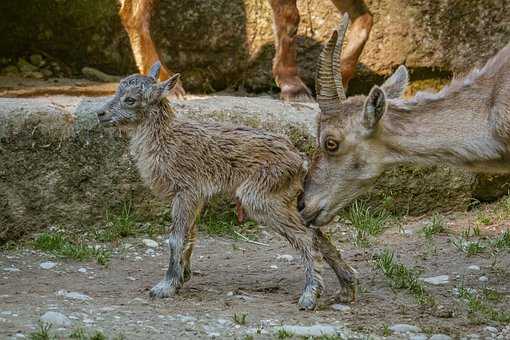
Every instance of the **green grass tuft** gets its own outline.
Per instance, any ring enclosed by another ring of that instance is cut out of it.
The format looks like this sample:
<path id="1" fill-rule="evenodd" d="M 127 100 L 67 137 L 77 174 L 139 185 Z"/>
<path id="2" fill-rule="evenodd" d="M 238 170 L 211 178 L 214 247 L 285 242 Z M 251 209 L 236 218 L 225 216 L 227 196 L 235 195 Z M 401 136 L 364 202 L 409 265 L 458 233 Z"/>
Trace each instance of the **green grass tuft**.
<path id="1" fill-rule="evenodd" d="M 98 263 L 102 265 L 106 265 L 110 258 L 110 252 L 92 247 L 81 240 L 71 240 L 61 232 L 51 233 L 46 232 L 41 234 L 33 241 L 33 245 L 36 249 L 47 252 L 59 257 L 68 258 L 80 261 L 84 261 L 95 258 Z"/>
<path id="2" fill-rule="evenodd" d="M 370 243 L 370 236 L 375 236 L 380 234 L 384 229 L 385 224 L 389 218 L 389 214 L 382 210 L 377 210 L 367 206 L 365 202 L 359 201 L 355 201 L 348 211 L 345 217 L 350 221 L 354 229 L 354 243 L 358 246 L 368 246 Z"/>
<path id="3" fill-rule="evenodd" d="M 52 335 L 50 332 L 52 325 L 48 323 L 38 322 L 38 329 L 35 331 L 29 334 L 29 339 L 34 340 L 50 340 L 57 339 L 56 336 Z"/>
<path id="4" fill-rule="evenodd" d="M 112 215 L 108 210 L 106 213 L 106 228 L 96 233 L 96 240 L 103 242 L 109 242 L 116 241 L 122 238 L 133 236 L 137 235 L 139 231 L 137 227 L 136 220 L 132 207 L 131 203 L 125 203 L 122 208 L 118 215 Z"/>
<path id="5" fill-rule="evenodd" d="M 247 323 L 247 318 L 248 314 L 244 313 L 239 314 L 235 313 L 232 317 L 233 320 L 236 324 L 241 325 L 246 325 Z"/>
<path id="6" fill-rule="evenodd" d="M 380 254 L 375 257 L 375 261 L 376 267 L 382 271 L 384 275 L 388 278 L 392 286 L 393 287 L 399 289 L 405 289 L 413 295 L 420 304 L 434 304 L 433 298 L 427 293 L 424 287 L 418 278 L 418 274 L 413 270 L 408 268 L 404 265 L 396 262 L 394 257 L 394 253 L 386 249 Z"/>
<path id="7" fill-rule="evenodd" d="M 425 237 L 430 238 L 434 235 L 447 233 L 447 229 L 446 228 L 445 223 L 442 217 L 436 213 L 433 216 L 430 223 L 425 226 L 422 230 L 422 234 L 423 233 Z"/>
<path id="8" fill-rule="evenodd" d="M 493 290 L 489 290 L 485 289 L 482 294 L 479 294 L 475 291 L 465 287 L 462 279 L 457 288 L 459 298 L 463 299 L 466 303 L 470 314 L 474 314 L 485 318 L 489 320 L 505 324 L 510 322 L 510 311 L 501 311 L 496 309 L 487 302 L 492 301 L 501 301 L 502 294 Z"/>
<path id="9" fill-rule="evenodd" d="M 286 339 L 291 338 L 295 335 L 293 333 L 286 330 L 282 328 L 277 330 L 277 338 L 280 339 Z"/>

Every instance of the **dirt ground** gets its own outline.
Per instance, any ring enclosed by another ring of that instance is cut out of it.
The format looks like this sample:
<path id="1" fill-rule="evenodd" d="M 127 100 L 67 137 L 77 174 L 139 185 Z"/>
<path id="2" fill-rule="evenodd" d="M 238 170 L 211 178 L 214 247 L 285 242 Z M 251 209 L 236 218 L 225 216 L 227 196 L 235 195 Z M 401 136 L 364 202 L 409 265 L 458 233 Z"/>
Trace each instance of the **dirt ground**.
<path id="1" fill-rule="evenodd" d="M 485 252 L 469 256 L 457 249 L 452 241 L 473 224 L 480 212 L 452 213 L 444 218 L 449 232 L 425 238 L 420 230 L 430 222 L 430 217 L 407 219 L 389 223 L 383 233 L 372 240 L 368 248 L 352 245 L 350 228 L 341 222 L 329 228 L 346 260 L 359 271 L 360 287 L 357 301 L 349 305 L 335 305 L 335 290 L 339 286 L 330 268 L 325 268 L 326 293 L 321 297 L 319 308 L 312 312 L 299 311 L 297 305 L 303 281 L 302 266 L 294 251 L 281 239 L 265 227 L 258 240 L 269 245 L 265 246 L 227 238 L 211 237 L 202 233 L 193 256 L 193 276 L 177 297 L 163 300 L 150 300 L 148 290 L 162 278 L 168 256 L 163 237 L 155 238 L 159 246 L 151 249 L 139 238 L 124 239 L 114 247 L 110 243 L 102 246 L 113 247 L 112 259 L 106 267 L 92 262 L 78 262 L 55 257 L 26 247 L 2 251 L 0 258 L 0 338 L 29 337 L 37 331 L 39 318 L 48 311 L 56 311 L 68 317 L 72 325 L 51 327 L 50 333 L 64 339 L 81 327 L 89 334 L 98 332 L 112 338 L 121 335 L 127 339 L 139 339 L 252 338 L 284 338 L 289 335 L 278 331 L 281 325 L 309 326 L 318 324 L 332 327 L 338 338 L 364 338 L 375 337 L 426 339 L 444 339 L 438 333 L 455 338 L 510 339 L 510 327 L 506 321 L 495 321 L 482 312 L 469 312 L 468 302 L 455 294 L 455 289 L 461 287 L 479 292 L 488 288 L 497 292 L 497 298 L 490 302 L 491 309 L 505 312 L 510 310 L 510 254 L 508 248 L 494 257 Z M 421 278 L 448 274 L 448 282 L 437 285 L 424 283 L 425 288 L 435 301 L 434 306 L 420 304 L 408 290 L 395 288 L 374 264 L 373 255 L 384 249 L 394 250 L 397 261 L 418 270 Z M 510 220 L 482 226 L 480 238 L 497 236 L 500 231 L 509 227 Z M 407 324 L 421 328 L 410 333 L 395 333 L 391 327 L 396 324 Z M 63 294 L 67 292 L 85 293 L 87 300 L 80 300 Z M 50 269 L 42 269 L 39 264 L 53 260 L 57 265 Z M 234 316 L 244 315 L 247 320 L 235 323 Z"/>

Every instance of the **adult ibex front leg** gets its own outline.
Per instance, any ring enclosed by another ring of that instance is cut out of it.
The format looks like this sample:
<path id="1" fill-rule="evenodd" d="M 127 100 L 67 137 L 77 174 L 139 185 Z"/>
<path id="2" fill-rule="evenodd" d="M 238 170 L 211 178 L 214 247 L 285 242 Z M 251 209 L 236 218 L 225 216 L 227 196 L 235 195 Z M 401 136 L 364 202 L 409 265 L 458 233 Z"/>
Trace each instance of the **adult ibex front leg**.
<path id="1" fill-rule="evenodd" d="M 296 0 L 270 0 L 271 6 L 273 10 L 273 15 L 276 52 L 273 62 L 273 75 L 277 83 L 281 90 L 281 95 L 282 99 L 291 101 L 305 99 L 310 97 L 310 91 L 302 81 L 299 76 L 296 58 L 296 44 L 295 39 L 297 34 L 300 17 L 296 4 Z M 344 87 L 347 88 L 348 84 L 355 72 L 355 68 L 360 55 L 369 36 L 373 21 L 372 16 L 363 0 L 331 0 L 341 13 L 348 13 L 352 21 L 351 30 L 348 36 L 348 43 L 345 49 L 342 57 L 341 70 Z"/>
<path id="2" fill-rule="evenodd" d="M 140 73 L 146 75 L 149 71 L 151 66 L 160 59 L 150 33 L 151 16 L 153 12 L 154 7 L 159 0 L 119 0 L 121 5 L 119 13 L 122 23 L 129 36 L 131 47 Z M 174 73 L 162 65 L 159 77 L 161 81 L 167 79 Z M 180 82 L 174 88 L 173 93 L 179 96 L 183 96 L 185 92 Z"/>

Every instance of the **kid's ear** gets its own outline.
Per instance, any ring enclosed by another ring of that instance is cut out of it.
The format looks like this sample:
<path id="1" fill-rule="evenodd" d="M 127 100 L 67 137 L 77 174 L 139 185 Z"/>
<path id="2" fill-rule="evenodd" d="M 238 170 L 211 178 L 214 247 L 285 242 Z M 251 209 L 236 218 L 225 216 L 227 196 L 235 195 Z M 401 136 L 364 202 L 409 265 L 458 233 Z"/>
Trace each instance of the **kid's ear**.
<path id="1" fill-rule="evenodd" d="M 153 103 L 158 101 L 165 97 L 169 94 L 171 90 L 177 83 L 180 77 L 179 73 L 175 74 L 167 80 L 163 82 L 152 85 L 149 89 L 149 93 L 148 98 L 149 98 L 149 102 Z"/>
<path id="2" fill-rule="evenodd" d="M 159 60 L 152 65 L 152 66 L 148 74 L 148 76 L 156 80 L 159 78 L 160 68 L 161 70 L 161 64 Z"/>
<path id="3" fill-rule="evenodd" d="M 363 114 L 362 121 L 364 127 L 371 132 L 376 128 L 377 124 L 386 110 L 386 95 L 384 91 L 379 86 L 374 86 L 367 97 L 365 102 Z"/>

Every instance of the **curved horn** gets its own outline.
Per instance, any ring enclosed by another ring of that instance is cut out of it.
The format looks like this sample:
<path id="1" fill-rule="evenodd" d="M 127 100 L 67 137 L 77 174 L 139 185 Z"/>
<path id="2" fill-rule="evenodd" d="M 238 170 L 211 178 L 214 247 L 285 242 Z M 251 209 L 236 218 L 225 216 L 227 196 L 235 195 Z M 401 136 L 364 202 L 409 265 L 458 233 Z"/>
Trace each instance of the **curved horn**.
<path id="1" fill-rule="evenodd" d="M 335 112 L 338 107 L 339 101 L 337 92 L 335 86 L 335 81 L 332 74 L 332 59 L 334 48 L 336 44 L 338 36 L 338 32 L 334 31 L 326 46 L 322 50 L 320 55 L 316 73 L 316 84 L 317 100 L 322 113 L 326 114 L 330 112 Z"/>
<path id="2" fill-rule="evenodd" d="M 337 30 L 338 38 L 334 50 L 333 54 L 332 67 L 332 72 L 334 79 L 336 89 L 339 100 L 342 101 L 346 99 L 345 91 L 343 87 L 341 71 L 341 56 L 344 39 L 345 35 L 349 22 L 349 15 L 346 13 L 342 16 L 340 24 Z"/>

